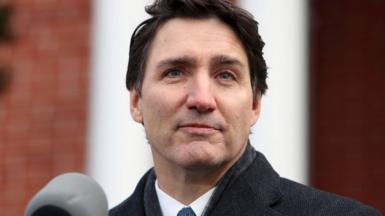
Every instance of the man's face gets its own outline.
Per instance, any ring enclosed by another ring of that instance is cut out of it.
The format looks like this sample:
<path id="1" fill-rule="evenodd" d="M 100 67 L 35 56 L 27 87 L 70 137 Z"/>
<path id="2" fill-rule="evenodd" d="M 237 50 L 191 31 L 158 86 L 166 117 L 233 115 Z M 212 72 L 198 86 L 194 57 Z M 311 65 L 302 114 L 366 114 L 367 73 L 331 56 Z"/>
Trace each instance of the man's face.
<path id="1" fill-rule="evenodd" d="M 249 67 L 245 51 L 240 41 L 234 32 L 225 24 L 215 18 L 205 19 L 194 19 L 174 18 L 165 23 L 158 31 L 150 48 L 140 97 L 134 89 L 131 93 L 131 112 L 134 120 L 144 125 L 147 138 L 152 150 L 155 166 L 180 167 L 178 168 L 192 169 L 213 168 L 221 166 L 230 166 L 240 157 L 244 150 L 247 142 L 250 127 L 255 123 L 259 115 L 260 99 L 259 95 L 253 100 L 252 88 L 250 82 Z"/>

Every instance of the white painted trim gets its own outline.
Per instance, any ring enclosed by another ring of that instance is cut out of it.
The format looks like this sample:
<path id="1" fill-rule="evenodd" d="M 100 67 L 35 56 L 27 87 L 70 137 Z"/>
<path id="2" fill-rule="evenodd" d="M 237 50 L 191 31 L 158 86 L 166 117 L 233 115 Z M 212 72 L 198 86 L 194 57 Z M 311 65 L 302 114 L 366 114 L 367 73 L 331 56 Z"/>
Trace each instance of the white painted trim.
<path id="1" fill-rule="evenodd" d="M 94 0 L 93 19 L 91 71 L 89 130 L 88 143 L 87 172 L 99 182 L 106 192 L 110 207 L 114 206 L 131 194 L 140 178 L 151 165 L 152 160 L 142 127 L 131 119 L 129 108 L 129 94 L 125 87 L 125 71 L 127 67 L 130 37 L 134 29 L 146 17 L 144 7 L 149 1 L 105 0 Z"/>
<path id="2" fill-rule="evenodd" d="M 307 100 L 308 94 L 308 78 L 307 71 L 308 67 L 307 48 L 307 6 L 305 0 L 240 0 L 239 4 L 252 13 L 260 24 L 260 32 L 266 44 L 264 52 L 269 69 L 268 71 L 269 75 L 268 82 L 269 88 L 262 101 L 262 112 L 259 120 L 252 130 L 251 142 L 257 149 L 264 153 L 275 169 L 283 176 L 306 184 L 308 180 L 308 104 Z"/>

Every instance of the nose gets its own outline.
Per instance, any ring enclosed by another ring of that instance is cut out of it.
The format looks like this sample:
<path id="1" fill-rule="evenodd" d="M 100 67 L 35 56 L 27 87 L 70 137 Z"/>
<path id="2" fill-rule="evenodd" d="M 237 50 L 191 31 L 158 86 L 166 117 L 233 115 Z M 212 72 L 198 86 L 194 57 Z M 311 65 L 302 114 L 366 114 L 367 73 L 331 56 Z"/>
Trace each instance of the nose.
<path id="1" fill-rule="evenodd" d="M 214 111 L 216 108 L 216 101 L 215 99 L 213 90 L 210 84 L 210 79 L 206 77 L 199 77 L 193 80 L 192 80 L 190 85 L 189 86 L 186 104 L 187 104 L 188 109 L 193 110 L 195 110 L 200 113 L 206 113 Z"/>

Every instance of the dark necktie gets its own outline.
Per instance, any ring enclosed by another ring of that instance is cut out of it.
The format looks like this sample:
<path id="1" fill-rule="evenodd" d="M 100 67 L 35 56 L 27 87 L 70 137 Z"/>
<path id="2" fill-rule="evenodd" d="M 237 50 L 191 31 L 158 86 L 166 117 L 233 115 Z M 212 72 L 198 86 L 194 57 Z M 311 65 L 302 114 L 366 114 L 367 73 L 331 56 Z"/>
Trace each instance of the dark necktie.
<path id="1" fill-rule="evenodd" d="M 196 216 L 196 215 L 192 209 L 191 207 L 184 207 L 186 208 L 182 208 L 178 213 L 177 216 Z"/>

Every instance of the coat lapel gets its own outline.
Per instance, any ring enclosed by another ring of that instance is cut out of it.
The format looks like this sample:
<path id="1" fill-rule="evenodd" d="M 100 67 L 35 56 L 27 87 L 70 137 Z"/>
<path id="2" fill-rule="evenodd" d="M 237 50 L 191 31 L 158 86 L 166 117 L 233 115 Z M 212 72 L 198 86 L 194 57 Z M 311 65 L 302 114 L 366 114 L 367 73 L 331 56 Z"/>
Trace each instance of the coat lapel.
<path id="1" fill-rule="evenodd" d="M 238 216 L 281 216 L 283 215 L 276 211 L 270 206 L 275 203 L 273 198 L 270 203 L 264 202 L 262 198 L 253 191 L 253 189 L 247 186 L 246 182 L 241 182 L 245 180 L 241 180 L 229 190 L 224 192 L 221 198 L 212 212 L 209 216 L 221 216 L 225 215 Z"/>
<path id="2" fill-rule="evenodd" d="M 216 216 L 230 215 L 239 216 L 282 216 L 282 214 L 274 210 L 272 206 L 280 201 L 282 197 L 279 186 L 280 179 L 277 173 L 272 168 L 265 158 L 261 153 L 257 152 L 249 145 L 245 153 L 239 161 L 239 163 L 234 165 L 234 166 L 219 184 L 205 215 Z"/>

